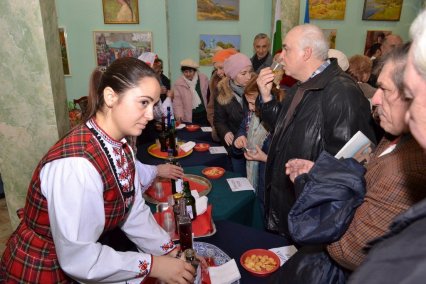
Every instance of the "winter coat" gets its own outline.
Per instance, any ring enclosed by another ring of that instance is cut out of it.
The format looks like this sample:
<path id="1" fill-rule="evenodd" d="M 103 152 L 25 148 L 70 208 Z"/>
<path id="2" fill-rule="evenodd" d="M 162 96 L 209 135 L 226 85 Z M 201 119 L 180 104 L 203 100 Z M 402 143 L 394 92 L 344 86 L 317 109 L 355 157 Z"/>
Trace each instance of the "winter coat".
<path id="1" fill-rule="evenodd" d="M 180 118 L 185 122 L 192 122 L 192 109 L 193 111 L 192 102 L 192 93 L 188 85 L 184 79 L 183 75 L 177 79 L 173 86 L 174 95 L 173 104 L 173 109 L 175 117 Z M 207 94 L 209 83 L 207 76 L 202 73 L 198 72 L 200 86 L 202 98 L 202 102 L 206 108 L 207 105 Z"/>
<path id="2" fill-rule="evenodd" d="M 261 115 L 263 120 L 274 133 L 270 147 L 266 168 L 265 183 L 265 212 L 267 220 L 266 228 L 288 236 L 288 226 L 287 222 L 288 214 L 295 201 L 295 195 L 293 184 L 285 173 L 285 164 L 289 159 L 298 158 L 315 161 L 321 152 L 325 150 L 334 156 L 358 130 L 362 131 L 372 142 L 376 143 L 372 126 L 369 103 L 357 85 L 349 75 L 343 72 L 337 64 L 337 59 L 331 59 L 331 64 L 321 73 L 303 83 L 298 83 L 291 88 L 284 100 L 280 103 L 274 99 L 261 105 Z M 287 111 L 298 88 L 304 89 L 304 95 L 285 130 L 283 124 Z"/>
<path id="3" fill-rule="evenodd" d="M 298 176 L 295 181 L 296 202 L 289 213 L 288 221 L 290 236 L 298 245 L 306 245 L 327 244 L 338 240 L 346 231 L 353 218 L 356 209 L 363 201 L 366 189 L 364 175 L 366 171 L 364 167 L 355 160 L 351 159 L 338 160 L 323 150 L 314 166 L 309 173 Z"/>
<path id="4" fill-rule="evenodd" d="M 225 133 L 232 132 L 235 136 L 238 130 L 243 119 L 243 107 L 237 100 L 234 96 L 234 93 L 230 86 L 230 79 L 226 77 L 217 84 L 218 92 L 214 107 L 214 125 L 216 129 L 218 135 L 224 145 L 225 145 L 224 139 Z"/>
<path id="5" fill-rule="evenodd" d="M 426 277 L 426 200 L 423 200 L 395 218 L 394 222 L 390 227 L 390 232 L 372 243 L 373 247 L 369 252 L 366 260 L 351 276 L 348 283 L 353 284 L 357 283 L 392 284 L 410 284 L 425 283 Z M 417 190 L 423 190 L 426 188 L 420 188 Z"/>

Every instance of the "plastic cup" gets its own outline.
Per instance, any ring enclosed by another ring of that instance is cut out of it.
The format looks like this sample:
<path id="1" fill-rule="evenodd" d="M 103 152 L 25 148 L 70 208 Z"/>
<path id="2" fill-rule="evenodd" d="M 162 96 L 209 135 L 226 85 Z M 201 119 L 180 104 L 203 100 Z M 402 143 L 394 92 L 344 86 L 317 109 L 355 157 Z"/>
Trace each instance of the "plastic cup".
<path id="1" fill-rule="evenodd" d="M 277 89 L 281 88 L 280 87 L 280 81 L 281 81 L 284 74 L 284 65 L 279 62 L 275 61 L 273 61 L 271 65 L 272 72 L 274 73 L 274 78 L 273 82 L 276 86 Z"/>
<path id="2" fill-rule="evenodd" d="M 162 226 L 165 231 L 169 234 L 170 238 L 173 238 L 175 231 L 175 224 L 171 213 L 169 212 L 165 212 L 163 218 L 163 222 Z"/>
<path id="3" fill-rule="evenodd" d="M 164 197 L 164 193 L 162 183 L 158 181 L 157 181 L 154 186 L 155 186 L 155 194 L 156 198 L 160 199 Z"/>

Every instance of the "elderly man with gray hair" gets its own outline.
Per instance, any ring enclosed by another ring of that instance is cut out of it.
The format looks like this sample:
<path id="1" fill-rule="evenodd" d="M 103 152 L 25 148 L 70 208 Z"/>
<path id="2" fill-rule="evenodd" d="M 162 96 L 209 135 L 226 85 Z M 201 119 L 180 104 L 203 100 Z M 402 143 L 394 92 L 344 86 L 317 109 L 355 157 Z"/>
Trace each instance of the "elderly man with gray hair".
<path id="1" fill-rule="evenodd" d="M 407 284 L 414 283 L 424 283 L 426 278 L 426 199 L 413 206 L 405 212 L 395 218 L 388 233 L 380 239 L 371 244 L 373 246 L 362 266 L 349 278 L 349 283 L 372 283 L 376 284 L 385 283 L 403 283 Z M 410 35 L 413 41 L 405 70 L 404 79 L 406 99 L 411 100 L 411 104 L 406 116 L 406 121 L 409 125 L 412 134 L 422 148 L 426 150 L 426 30 L 426 9 L 415 19 L 410 29 Z M 425 186 L 416 190 L 426 190 Z"/>
<path id="2" fill-rule="evenodd" d="M 321 29 L 316 26 L 308 24 L 295 27 L 287 33 L 283 43 L 283 50 L 279 57 L 284 66 L 285 73 L 299 81 L 289 90 L 285 99 L 281 103 L 271 95 L 272 83 L 275 75 L 270 68 L 265 68 L 260 72 L 257 82 L 261 94 L 259 102 L 263 121 L 274 134 L 272 139 L 266 166 L 265 185 L 265 213 L 267 228 L 289 238 L 288 225 L 288 214 L 295 201 L 296 197 L 293 184 L 285 172 L 285 165 L 291 158 L 300 158 L 315 161 L 324 149 L 333 155 L 337 153 L 354 134 L 360 130 L 375 143 L 374 133 L 372 127 L 369 103 L 353 79 L 338 66 L 336 58 L 328 58 L 328 44 Z"/>

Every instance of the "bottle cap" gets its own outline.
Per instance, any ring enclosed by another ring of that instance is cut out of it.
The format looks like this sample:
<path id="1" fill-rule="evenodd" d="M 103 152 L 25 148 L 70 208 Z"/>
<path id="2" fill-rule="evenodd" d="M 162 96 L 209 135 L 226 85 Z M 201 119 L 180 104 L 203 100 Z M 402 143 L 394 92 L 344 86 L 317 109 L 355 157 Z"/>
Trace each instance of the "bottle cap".
<path id="1" fill-rule="evenodd" d="M 180 193 L 176 193 L 173 195 L 173 199 L 174 199 L 176 203 L 176 200 L 178 200 L 184 196 Z"/>

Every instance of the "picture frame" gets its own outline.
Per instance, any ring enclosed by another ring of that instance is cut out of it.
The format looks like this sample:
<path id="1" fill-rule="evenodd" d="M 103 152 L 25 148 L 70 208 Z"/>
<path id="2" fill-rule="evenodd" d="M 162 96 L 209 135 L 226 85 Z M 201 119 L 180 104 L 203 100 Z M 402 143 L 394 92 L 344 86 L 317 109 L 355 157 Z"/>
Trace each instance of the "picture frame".
<path id="1" fill-rule="evenodd" d="M 241 35 L 225 35 L 205 34 L 201 34 L 199 44 L 199 66 L 212 66 L 212 58 L 215 53 L 219 50 L 229 48 L 234 48 L 239 51 L 241 44 Z"/>
<path id="2" fill-rule="evenodd" d="M 345 16 L 346 4 L 346 0 L 336 0 L 332 1 L 326 0 L 319 0 L 315 1 L 311 1 L 309 7 L 309 16 L 310 20 L 344 20 Z"/>
<path id="3" fill-rule="evenodd" d="M 239 0 L 217 0 L 213 1 L 209 0 L 197 0 L 197 20 L 202 21 L 210 20 L 231 21 L 239 21 Z"/>
<path id="4" fill-rule="evenodd" d="M 362 20 L 373 21 L 399 21 L 402 9 L 403 0 L 379 0 L 381 1 L 373 0 L 365 0 L 363 9 Z"/>
<path id="5" fill-rule="evenodd" d="M 71 76 L 69 61 L 68 51 L 67 44 L 67 35 L 66 31 L 64 27 L 58 27 L 59 39 L 60 46 L 61 52 L 62 63 L 63 67 L 64 75 L 67 76 Z"/>
<path id="6" fill-rule="evenodd" d="M 95 50 L 95 58 L 97 66 L 102 67 L 107 67 L 116 59 L 123 57 L 133 57 L 138 58 L 143 52 L 152 52 L 152 32 L 146 31 L 93 31 L 94 44 Z"/>
<path id="7" fill-rule="evenodd" d="M 139 24 L 139 19 L 138 0 L 102 0 L 103 14 L 104 20 L 104 24 Z"/>
<path id="8" fill-rule="evenodd" d="M 371 57 L 370 52 L 370 48 L 375 48 L 374 45 L 381 44 L 384 39 L 387 35 L 392 34 L 392 31 L 388 30 L 368 30 L 366 36 L 366 38 L 364 50 L 364 55 Z"/>
<path id="9" fill-rule="evenodd" d="M 332 49 L 336 49 L 336 45 L 337 29 L 322 29 L 323 33 L 329 44 L 329 48 Z"/>

